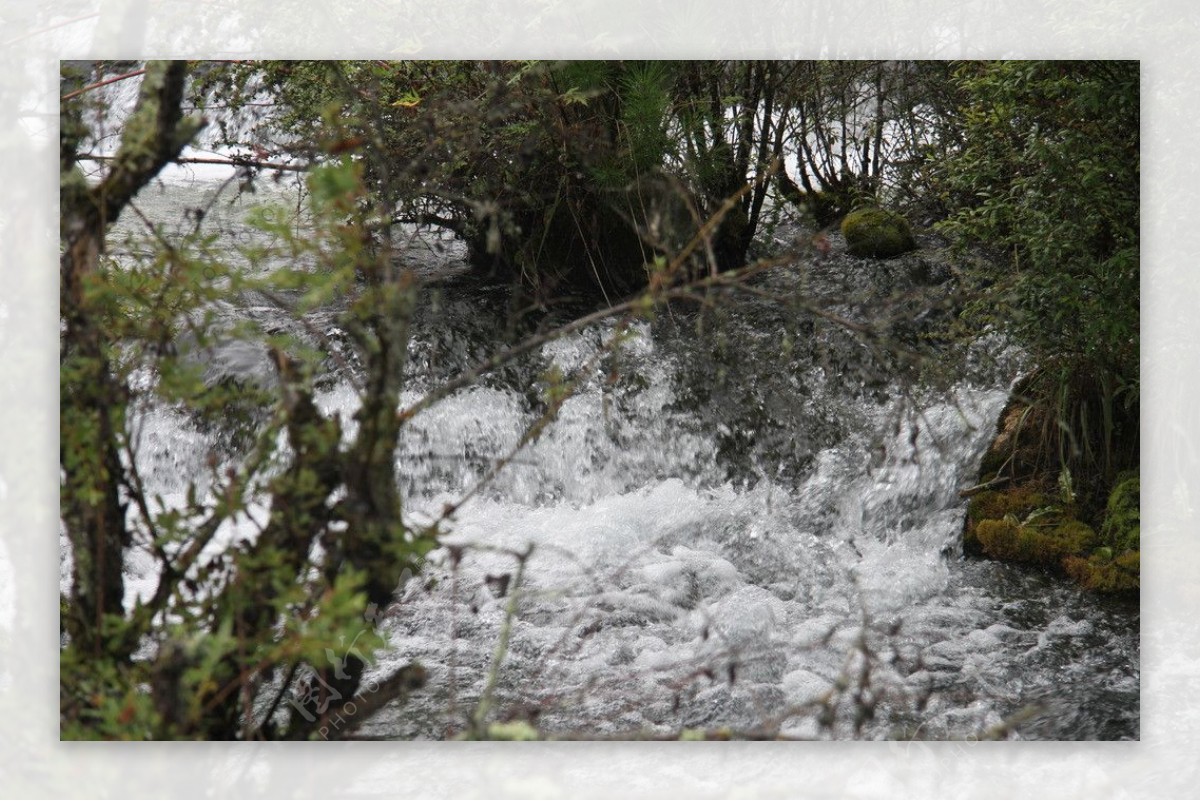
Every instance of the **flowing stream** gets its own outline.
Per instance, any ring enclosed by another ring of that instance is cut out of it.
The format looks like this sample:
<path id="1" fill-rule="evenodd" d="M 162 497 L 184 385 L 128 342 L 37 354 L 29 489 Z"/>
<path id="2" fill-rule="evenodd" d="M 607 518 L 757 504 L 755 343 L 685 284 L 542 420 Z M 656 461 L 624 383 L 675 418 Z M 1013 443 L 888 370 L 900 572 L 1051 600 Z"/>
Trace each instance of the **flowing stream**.
<path id="1" fill-rule="evenodd" d="M 783 267 L 756 281 L 757 293 L 725 297 L 710 311 L 675 306 L 624 330 L 609 322 L 549 342 L 538 351 L 423 411 L 406 426 L 396 457 L 408 524 L 430 522 L 514 450 L 546 408 L 542 393 L 548 371 L 582 381 L 551 424 L 456 513 L 423 575 L 397 577 L 397 602 L 375 621 L 391 644 L 375 666 L 377 676 L 414 659 L 427 669 L 430 681 L 404 706 L 387 707 L 361 733 L 391 739 L 452 737 L 489 692 L 492 720 L 532 720 L 544 735 L 574 737 L 671 737 L 688 728 L 801 738 L 972 737 L 1017 716 L 1016 737 L 1035 739 L 1127 739 L 1139 736 L 1138 609 L 1085 594 L 1061 579 L 960 555 L 958 544 L 966 503 L 958 493 L 971 485 L 1020 362 L 999 337 L 951 351 L 940 364 L 909 364 L 859 332 L 766 297 L 841 299 L 831 310 L 847 320 L 868 321 L 883 308 L 912 320 L 913 282 L 904 264 L 835 257 Z M 423 272 L 448 276 L 424 297 L 415 327 L 403 406 L 492 352 L 503 328 L 505 293 L 461 271 L 454 243 L 425 240 L 405 254 Z M 172 408 L 150 408 L 132 419 L 143 444 L 139 460 L 154 493 L 179 497 L 185 479 L 202 477 L 210 450 L 234 450 Z M 174 223 L 216 190 L 216 182 L 183 172 L 144 192 L 138 207 L 151 219 Z M 203 355 L 211 375 L 271 381 L 271 369 L 259 347 L 233 341 Z M 349 418 L 357 407 L 353 364 L 334 358 L 317 397 L 322 410 Z M 254 319 L 264 328 L 296 326 L 289 315 L 259 298 L 244 297 L 220 310 L 230 320 Z M 205 219 L 235 239 L 244 205 L 221 200 Z M 130 599 L 152 587 L 155 578 L 135 552 L 130 559 Z M 338 343 L 334 308 L 305 321 Z M 895 330 L 901 342 L 921 332 Z"/>

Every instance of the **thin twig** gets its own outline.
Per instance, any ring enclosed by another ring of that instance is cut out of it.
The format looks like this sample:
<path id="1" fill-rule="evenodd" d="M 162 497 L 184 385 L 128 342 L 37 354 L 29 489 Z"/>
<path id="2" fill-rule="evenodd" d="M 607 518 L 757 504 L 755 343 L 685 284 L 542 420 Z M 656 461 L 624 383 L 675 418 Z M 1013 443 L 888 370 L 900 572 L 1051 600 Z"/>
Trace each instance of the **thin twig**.
<path id="1" fill-rule="evenodd" d="M 143 68 L 99 81 L 68 93 L 60 98 L 60 102 L 65 102 L 89 91 L 124 80 L 144 74 L 146 70 Z"/>
<path id="2" fill-rule="evenodd" d="M 263 161 L 246 157 L 237 156 L 226 158 L 200 157 L 189 157 L 179 156 L 171 160 L 175 163 L 184 164 L 209 164 L 226 166 L 247 167 L 280 171 L 301 172 L 307 172 L 310 168 L 308 164 L 287 164 L 276 162 Z M 101 162 L 112 161 L 117 157 L 95 154 L 79 154 L 76 159 Z"/>
<path id="3" fill-rule="evenodd" d="M 534 549 L 531 543 L 518 557 L 518 565 L 511 590 L 503 622 L 484 690 L 472 716 L 472 733 L 478 740 L 486 737 L 485 720 L 490 709 L 501 666 L 506 656 L 513 623 L 521 593 L 521 586 L 527 561 Z"/>

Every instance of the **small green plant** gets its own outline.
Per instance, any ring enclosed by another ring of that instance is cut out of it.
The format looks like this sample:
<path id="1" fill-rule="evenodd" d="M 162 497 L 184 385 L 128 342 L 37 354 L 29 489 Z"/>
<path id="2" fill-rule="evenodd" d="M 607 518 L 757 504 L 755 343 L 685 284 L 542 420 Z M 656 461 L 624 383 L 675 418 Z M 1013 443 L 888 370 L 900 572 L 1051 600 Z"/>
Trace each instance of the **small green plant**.
<path id="1" fill-rule="evenodd" d="M 1074 485 L 1069 467 L 1064 465 L 1059 473 L 1058 482 L 1060 501 L 1064 507 L 1073 507 L 1076 502 L 1076 497 Z"/>

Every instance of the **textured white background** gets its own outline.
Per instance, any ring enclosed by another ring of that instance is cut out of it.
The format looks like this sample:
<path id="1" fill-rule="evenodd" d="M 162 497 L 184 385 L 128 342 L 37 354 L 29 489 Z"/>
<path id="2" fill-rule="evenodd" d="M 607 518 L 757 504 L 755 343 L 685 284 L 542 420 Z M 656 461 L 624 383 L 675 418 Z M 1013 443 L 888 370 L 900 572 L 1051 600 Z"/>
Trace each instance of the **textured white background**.
<path id="1" fill-rule="evenodd" d="M 1200 540 L 1194 507 L 1200 502 L 1200 355 L 1196 145 L 1200 5 L 1185 1 L 811 0 L 800 4 L 778 0 L 357 0 L 3 0 L 0 4 L 0 470 L 0 795 L 171 796 L 752 797 L 1196 797 L 1200 786 Z M 832 744 L 362 743 L 295 746 L 209 743 L 140 745 L 59 743 L 57 728 L 57 214 L 56 117 L 59 58 L 174 57 L 515 57 L 1140 58 L 1143 72 L 1143 698 L 1141 743 L 836 743 Z"/>

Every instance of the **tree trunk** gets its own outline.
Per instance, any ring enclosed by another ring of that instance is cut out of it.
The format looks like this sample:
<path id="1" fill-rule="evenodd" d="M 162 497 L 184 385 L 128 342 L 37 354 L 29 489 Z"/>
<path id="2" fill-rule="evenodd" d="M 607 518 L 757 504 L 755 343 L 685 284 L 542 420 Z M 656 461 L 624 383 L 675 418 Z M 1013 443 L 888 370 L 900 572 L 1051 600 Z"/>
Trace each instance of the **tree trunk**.
<path id="1" fill-rule="evenodd" d="M 139 97 L 107 177 L 90 188 L 75 163 L 81 131 L 78 108 L 66 110 L 60 139 L 62 255 L 60 259 L 62 334 L 60 346 L 60 413 L 64 431 L 72 432 L 73 438 L 60 444 L 60 461 L 64 476 L 60 492 L 61 518 L 72 547 L 74 563 L 70 610 L 65 628 L 75 644 L 93 654 L 128 659 L 135 645 L 130 635 L 105 634 L 104 616 L 123 614 L 123 551 L 130 541 L 122 495 L 124 469 L 119 454 L 124 432 L 125 392 L 112 373 L 100 312 L 89 299 L 89 284 L 96 280 L 106 232 L 135 194 L 169 162 L 199 130 L 200 123 L 182 118 L 181 108 L 187 62 L 152 62 L 147 66 Z"/>

